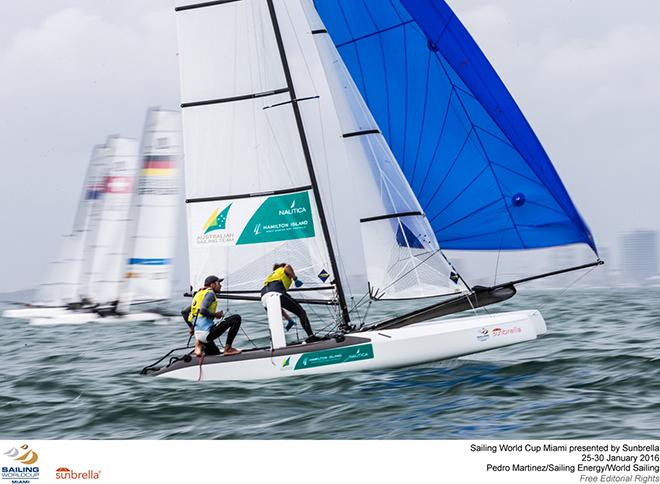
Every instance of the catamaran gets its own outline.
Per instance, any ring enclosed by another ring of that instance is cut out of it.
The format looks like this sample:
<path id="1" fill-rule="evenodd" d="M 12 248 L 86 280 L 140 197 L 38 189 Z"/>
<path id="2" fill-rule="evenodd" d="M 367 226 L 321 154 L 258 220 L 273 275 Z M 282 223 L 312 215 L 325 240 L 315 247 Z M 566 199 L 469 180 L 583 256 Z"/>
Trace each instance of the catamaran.
<path id="1" fill-rule="evenodd" d="M 517 284 L 553 274 L 540 274 L 488 287 L 469 286 L 440 249 L 512 250 L 585 243 L 597 254 L 593 236 L 575 208 L 543 148 L 506 88 L 461 23 L 443 0 L 218 0 L 177 6 L 185 163 L 190 283 L 197 288 L 209 273 L 223 276 L 226 289 L 218 298 L 258 300 L 262 281 L 274 262 L 290 262 L 306 286 L 290 292 L 303 304 L 330 307 L 330 320 L 312 321 L 313 327 L 330 326 L 322 342 L 286 344 L 279 297 L 268 297 L 264 320 L 270 330 L 270 345 L 243 351 L 240 355 L 196 357 L 174 351 L 144 370 L 143 374 L 193 380 L 252 380 L 405 366 L 462 356 L 533 340 L 546 333 L 546 322 L 536 309 L 446 319 L 446 316 L 506 300 L 515 294 Z M 443 298 L 417 310 L 385 320 L 368 320 L 365 302 L 439 297 Z M 600 260 L 582 266 L 559 269 L 554 274 L 598 265 Z"/>
<path id="2" fill-rule="evenodd" d="M 156 321 L 164 319 L 161 312 L 130 311 L 131 305 L 164 300 L 170 297 L 173 254 L 175 249 L 178 178 L 176 166 L 180 151 L 180 112 L 155 108 L 148 111 L 144 132 L 140 158 L 137 141 L 123 138 L 111 137 L 107 143 L 109 166 L 103 181 L 102 202 L 97 208 L 95 237 L 79 299 L 86 302 L 47 317 L 34 317 L 30 323 L 39 325 L 62 324 L 80 324 L 93 321 L 112 322 Z M 142 164 L 138 173 L 139 159 Z"/>
<path id="3" fill-rule="evenodd" d="M 68 308 L 80 305 L 85 268 L 85 261 L 89 259 L 90 247 L 94 239 L 96 215 L 103 190 L 103 179 L 107 164 L 108 145 L 98 145 L 94 147 L 85 178 L 71 233 L 62 237 L 57 258 L 50 265 L 46 281 L 39 286 L 35 303 L 19 308 L 3 311 L 3 317 L 9 318 L 26 319 L 61 316 L 68 313 Z"/>

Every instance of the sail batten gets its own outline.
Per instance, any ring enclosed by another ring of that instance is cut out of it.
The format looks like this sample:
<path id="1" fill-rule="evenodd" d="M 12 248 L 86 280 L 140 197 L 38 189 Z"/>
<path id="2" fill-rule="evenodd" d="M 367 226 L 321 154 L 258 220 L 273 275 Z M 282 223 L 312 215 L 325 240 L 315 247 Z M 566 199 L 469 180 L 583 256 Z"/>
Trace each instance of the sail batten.
<path id="1" fill-rule="evenodd" d="M 210 104 L 218 104 L 234 102 L 270 96 L 289 92 L 289 87 L 262 92 L 222 98 L 199 101 L 189 102 L 181 104 L 181 108 L 186 108 L 209 105 Z"/>
<path id="2" fill-rule="evenodd" d="M 596 250 L 592 235 L 574 206 L 547 154 L 510 94 L 472 38 L 444 1 L 418 0 L 364 1 L 336 0 L 314 0 L 316 8 L 425 212 L 432 215 L 440 212 L 462 188 L 467 194 L 456 200 L 462 208 L 453 208 L 431 222 L 442 248 L 495 250 L 545 247 L 583 242 Z M 511 225 L 516 236 L 498 234 L 484 235 L 482 224 L 486 217 L 495 218 L 502 232 Z M 481 201 L 497 196 L 502 202 L 497 211 L 479 211 Z M 474 179 L 474 167 L 482 168 L 490 166 L 477 183 Z M 548 230 L 528 230 L 528 220 L 533 219 Z M 562 213 L 563 225 L 560 231 L 549 228 L 557 226 L 557 213 Z M 468 215 L 472 218 L 469 223 L 455 224 Z"/>
<path id="3" fill-rule="evenodd" d="M 311 190 L 313 186 L 309 185 L 305 185 L 300 187 L 294 187 L 286 189 L 278 190 L 257 192 L 210 197 L 191 199 L 186 199 L 186 203 L 196 203 L 212 201 L 216 201 L 236 199 L 247 198 L 260 197 L 268 195 L 279 195 Z"/>

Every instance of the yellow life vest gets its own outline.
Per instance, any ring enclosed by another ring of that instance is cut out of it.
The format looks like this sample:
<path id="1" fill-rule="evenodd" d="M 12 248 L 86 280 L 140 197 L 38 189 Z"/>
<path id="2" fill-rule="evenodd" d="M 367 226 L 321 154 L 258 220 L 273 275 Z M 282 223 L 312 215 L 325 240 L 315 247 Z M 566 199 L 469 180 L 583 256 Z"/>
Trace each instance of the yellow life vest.
<path id="1" fill-rule="evenodd" d="M 280 267 L 274 271 L 268 276 L 264 282 L 264 286 L 265 286 L 272 282 L 281 281 L 283 284 L 286 290 L 288 290 L 292 283 L 292 279 L 286 274 L 284 267 Z"/>
<path id="2" fill-rule="evenodd" d="M 194 323 L 196 319 L 200 309 L 202 302 L 204 298 L 208 292 L 213 292 L 213 290 L 209 288 L 205 288 L 200 290 L 194 295 L 190 313 L 188 317 L 188 323 Z M 217 308 L 217 300 L 214 294 L 214 301 L 210 304 L 209 310 L 211 313 L 215 313 Z"/>

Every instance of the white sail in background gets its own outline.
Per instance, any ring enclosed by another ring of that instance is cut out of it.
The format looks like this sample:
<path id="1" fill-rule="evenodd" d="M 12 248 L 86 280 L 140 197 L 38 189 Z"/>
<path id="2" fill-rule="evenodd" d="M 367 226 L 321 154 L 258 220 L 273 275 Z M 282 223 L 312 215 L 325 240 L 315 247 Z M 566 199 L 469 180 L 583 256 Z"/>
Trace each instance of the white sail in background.
<path id="1" fill-rule="evenodd" d="M 103 181 L 103 193 L 99 211 L 89 277 L 89 284 L 87 296 L 92 302 L 103 304 L 119 300 L 119 286 L 124 274 L 126 258 L 126 241 L 129 222 L 129 214 L 138 160 L 138 143 L 134 139 L 111 137 L 106 142 L 107 150 L 108 168 Z"/>
<path id="2" fill-rule="evenodd" d="M 94 215 L 96 208 L 100 205 L 103 192 L 102 182 L 107 163 L 107 149 L 105 145 L 98 145 L 94 147 L 83 185 L 82 192 L 75 216 L 71 233 L 63 236 L 59 249 L 58 258 L 50 264 L 49 273 L 45 283 L 40 285 L 37 299 L 41 304 L 51 306 L 62 306 L 80 301 L 83 281 L 85 256 L 89 253 L 89 245 L 93 243 L 94 237 Z"/>
<path id="3" fill-rule="evenodd" d="M 179 170 L 178 166 L 181 154 L 181 124 L 179 111 L 163 110 L 155 108 L 148 111 L 143 135 L 141 151 L 141 170 L 137 176 L 137 184 L 131 211 L 131 227 L 128 242 L 128 258 L 121 298 L 121 303 L 126 306 L 132 302 L 156 300 L 168 298 L 171 294 L 172 270 L 176 239 L 176 235 Z"/>
<path id="4" fill-rule="evenodd" d="M 311 181 L 293 112 L 290 107 L 266 109 L 269 105 L 291 101 L 266 2 L 243 1 L 225 3 L 203 9 L 183 8 L 177 13 L 183 114 L 190 281 L 197 288 L 208 274 L 214 273 L 226 278 L 224 286 L 228 290 L 259 290 L 274 261 L 292 263 L 302 279 L 315 286 L 324 285 L 317 275 L 330 270 L 330 260 L 324 239 Z"/>

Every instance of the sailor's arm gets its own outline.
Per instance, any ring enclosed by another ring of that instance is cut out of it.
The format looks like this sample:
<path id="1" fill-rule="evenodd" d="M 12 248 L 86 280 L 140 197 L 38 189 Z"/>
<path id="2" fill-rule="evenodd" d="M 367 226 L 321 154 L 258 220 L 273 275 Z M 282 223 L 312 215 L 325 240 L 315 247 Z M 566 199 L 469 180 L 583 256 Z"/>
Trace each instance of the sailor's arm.
<path id="1" fill-rule="evenodd" d="M 193 334 L 194 333 L 194 329 L 193 324 L 189 321 L 189 317 L 191 310 L 191 306 L 188 306 L 182 310 L 181 314 L 185 322 L 189 328 L 189 334 Z"/>

